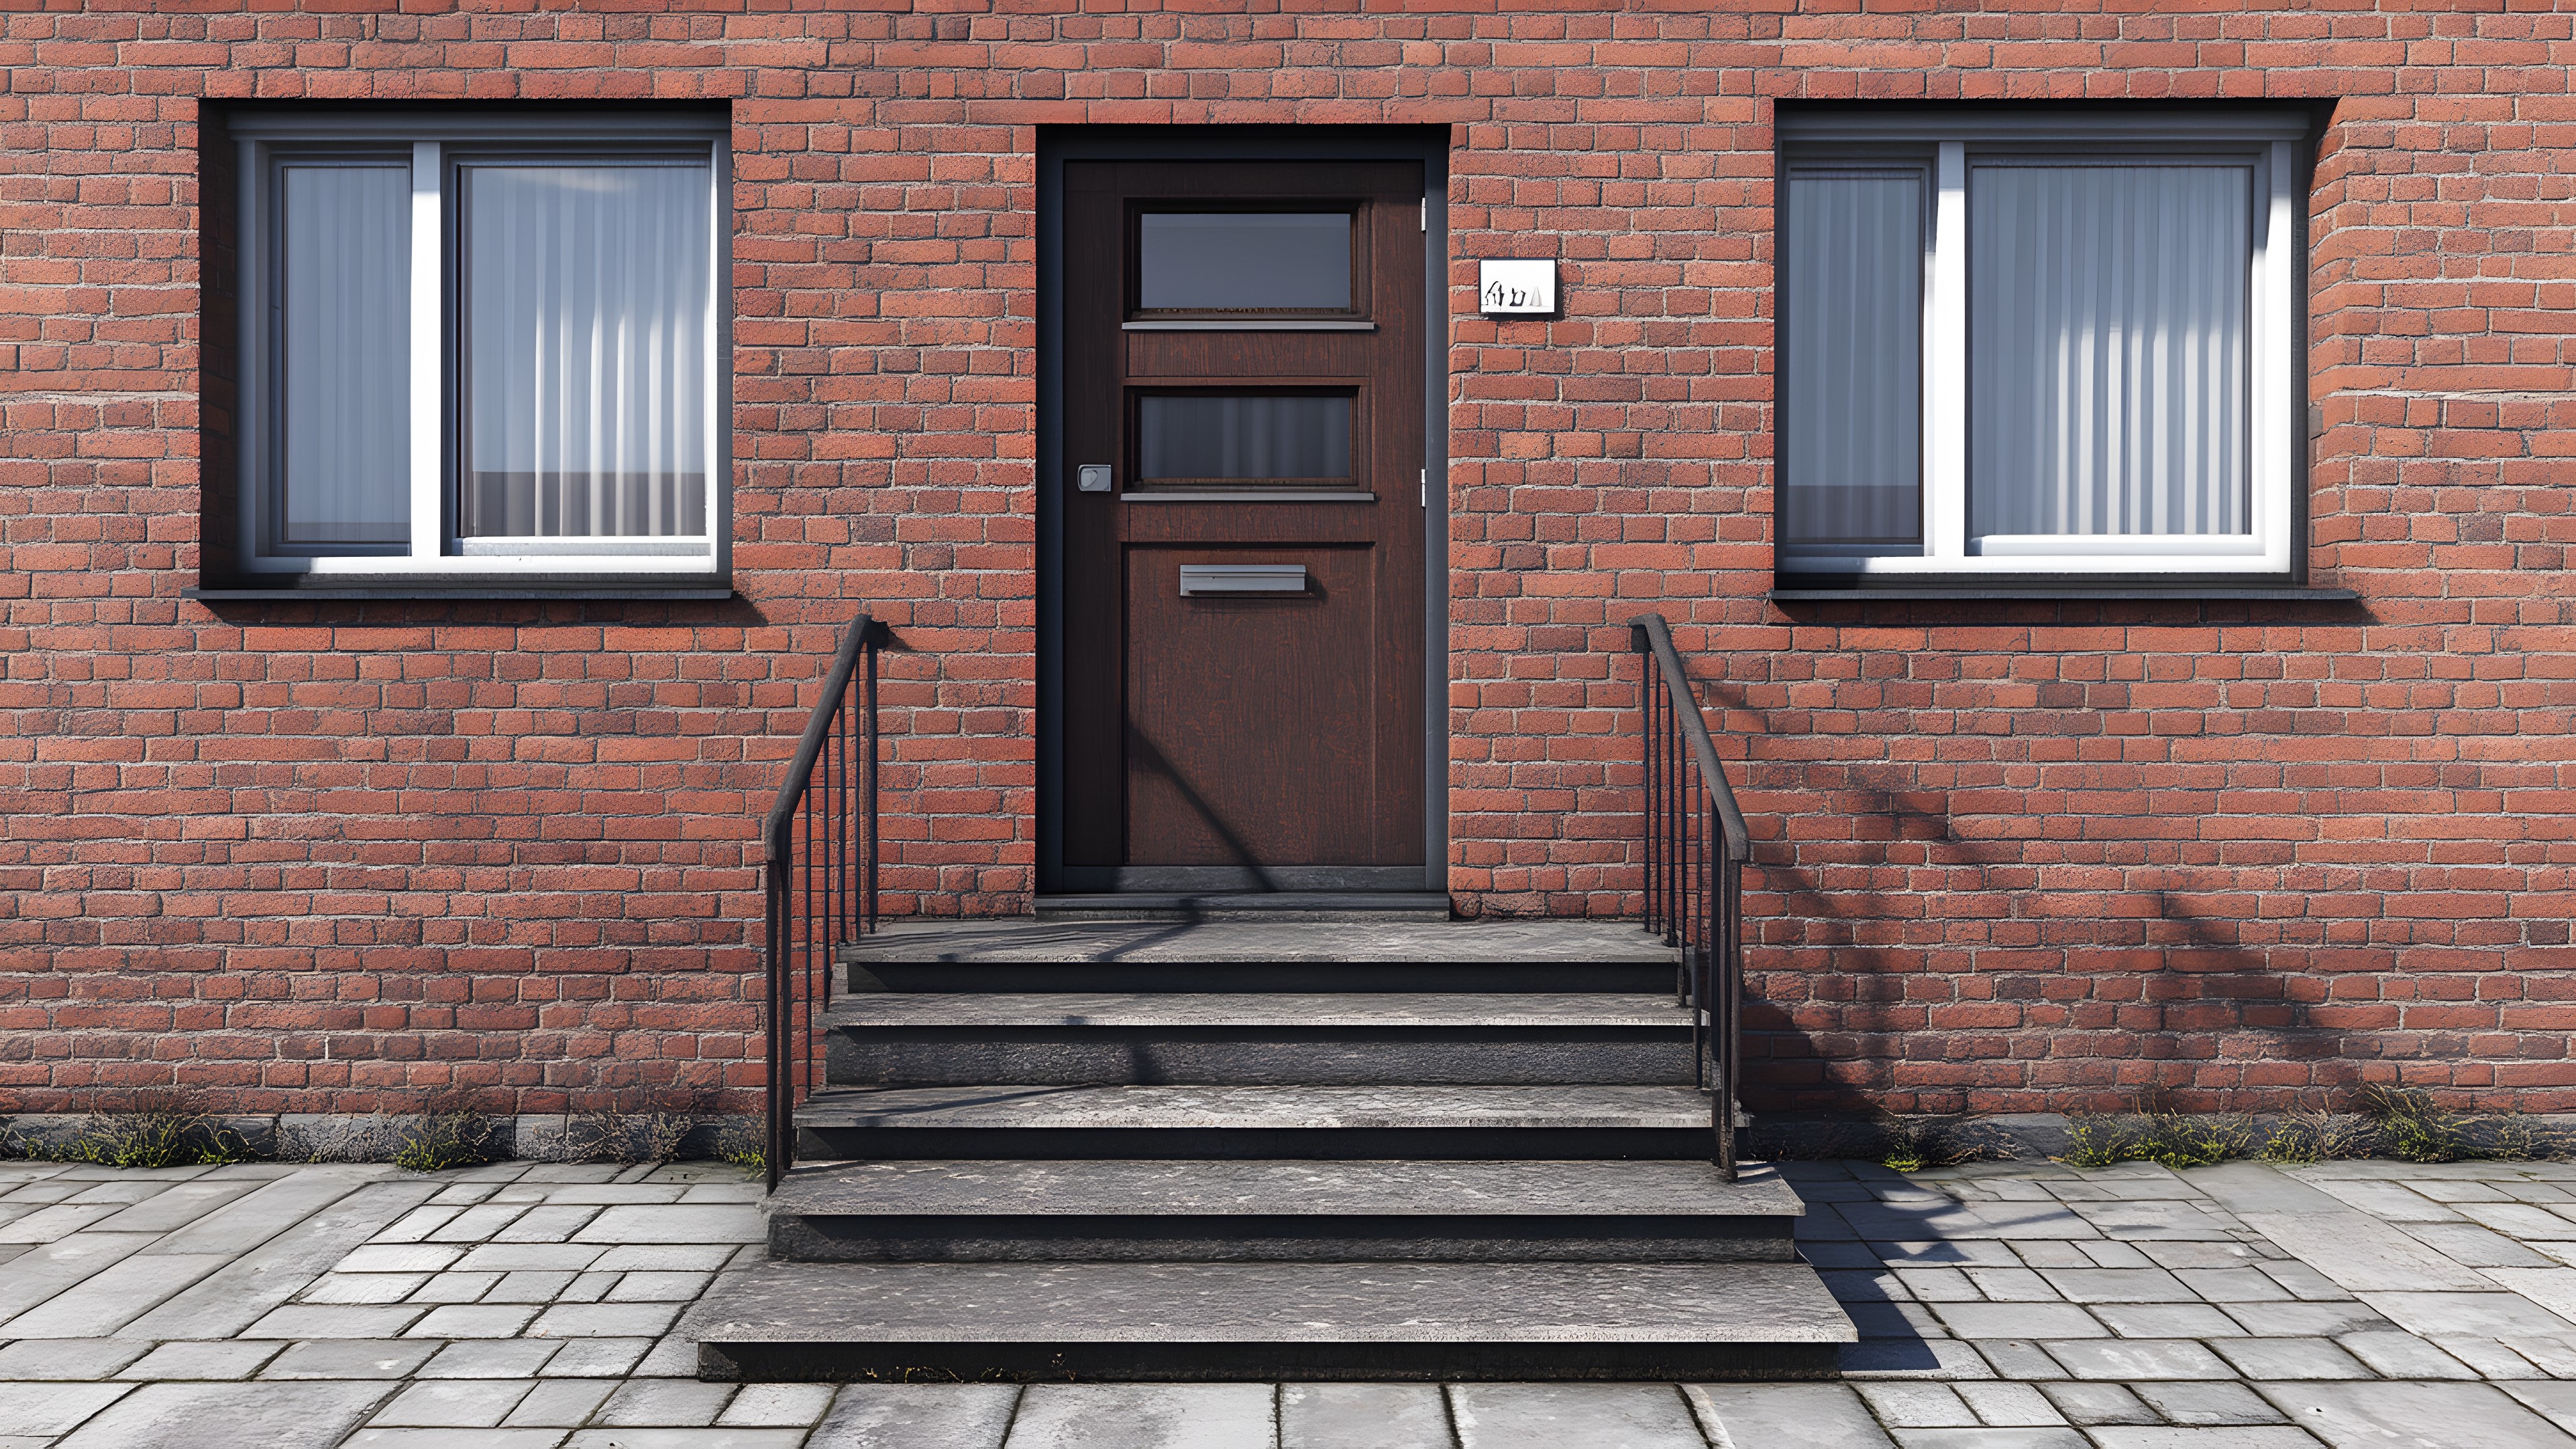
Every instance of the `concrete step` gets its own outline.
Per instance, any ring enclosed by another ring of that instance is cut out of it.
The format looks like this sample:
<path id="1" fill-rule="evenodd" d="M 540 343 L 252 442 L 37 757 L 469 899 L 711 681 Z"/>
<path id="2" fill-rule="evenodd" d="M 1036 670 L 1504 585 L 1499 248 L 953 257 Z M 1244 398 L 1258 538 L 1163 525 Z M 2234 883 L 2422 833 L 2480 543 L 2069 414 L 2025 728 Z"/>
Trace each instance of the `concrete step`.
<path id="1" fill-rule="evenodd" d="M 836 1085 L 964 1085 L 980 1083 L 1673 1083 L 1691 1080 L 1691 1016 L 1668 996 L 1639 993 L 865 993 L 846 996 L 825 1011 L 828 1081 Z"/>
<path id="2" fill-rule="evenodd" d="M 701 1378 L 725 1380 L 1367 1380 L 1371 1381 L 1792 1378 L 1830 1375 L 1838 1345 L 1856 1341 L 1856 1330 L 1811 1268 L 1795 1263 L 1116 1263 L 904 1264 L 768 1262 L 725 1273 L 682 1321 L 678 1334 L 699 1344 Z"/>
<path id="3" fill-rule="evenodd" d="M 1712 1149 L 1710 1097 L 1687 1085 L 1064 1085 L 1026 1084 L 827 1090 L 813 1097 L 796 1112 L 799 1159 L 1028 1159 L 1426 1159 L 1657 1159 L 1706 1161 Z"/>
<path id="4" fill-rule="evenodd" d="M 1801 1199 L 1766 1166 L 1750 1166 L 1731 1184 L 1704 1161 L 1328 1161 L 861 1161 L 800 1167 L 768 1199 L 770 1255 L 803 1261 L 970 1262 L 997 1261 L 1792 1261 Z"/>

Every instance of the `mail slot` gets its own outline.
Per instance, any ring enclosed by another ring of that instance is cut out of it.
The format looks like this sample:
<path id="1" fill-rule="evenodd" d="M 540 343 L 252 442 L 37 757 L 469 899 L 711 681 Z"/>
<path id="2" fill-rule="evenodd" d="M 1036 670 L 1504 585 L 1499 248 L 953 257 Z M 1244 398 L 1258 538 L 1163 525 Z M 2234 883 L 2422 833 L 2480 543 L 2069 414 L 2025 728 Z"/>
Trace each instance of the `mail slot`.
<path id="1" fill-rule="evenodd" d="M 1179 568 L 1179 594 L 1184 597 L 1208 595 L 1298 595 L 1308 592 L 1307 571 L 1304 565 L 1287 564 L 1199 565 L 1186 563 Z"/>

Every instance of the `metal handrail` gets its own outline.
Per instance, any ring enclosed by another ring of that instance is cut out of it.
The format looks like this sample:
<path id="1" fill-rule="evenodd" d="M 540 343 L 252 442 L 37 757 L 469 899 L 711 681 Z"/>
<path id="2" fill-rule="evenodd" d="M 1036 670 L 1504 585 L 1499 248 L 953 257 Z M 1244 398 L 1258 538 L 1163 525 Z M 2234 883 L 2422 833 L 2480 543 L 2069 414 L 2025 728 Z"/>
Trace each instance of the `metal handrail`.
<path id="1" fill-rule="evenodd" d="M 813 1012 L 828 1001 L 831 955 L 842 940 L 874 930 L 878 914 L 878 765 L 877 654 L 891 632 L 863 612 L 847 625 L 812 713 L 763 825 L 765 902 L 766 1178 L 772 1191 L 794 1158 L 793 1110 L 822 1077 L 813 1056 L 820 1043 Z"/>
<path id="2" fill-rule="evenodd" d="M 1750 852 L 1749 833 L 1663 617 L 1651 612 L 1630 618 L 1632 651 L 1640 656 L 1639 699 L 1644 770 L 1645 926 L 1678 950 L 1676 998 L 1690 1009 L 1697 1086 L 1711 1095 L 1712 1159 L 1728 1182 L 1736 1179 L 1736 1103 L 1740 1074 L 1742 966 L 1742 871 Z"/>

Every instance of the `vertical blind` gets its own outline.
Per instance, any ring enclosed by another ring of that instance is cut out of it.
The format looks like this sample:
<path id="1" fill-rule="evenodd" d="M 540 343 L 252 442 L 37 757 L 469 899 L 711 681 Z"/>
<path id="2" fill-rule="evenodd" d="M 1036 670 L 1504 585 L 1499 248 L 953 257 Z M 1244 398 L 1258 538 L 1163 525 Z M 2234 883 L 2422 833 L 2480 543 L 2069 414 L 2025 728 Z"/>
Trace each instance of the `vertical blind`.
<path id="1" fill-rule="evenodd" d="M 1924 174 L 1920 171 L 1815 170 L 1794 171 L 1789 180 L 1784 253 L 1786 337 L 1784 537 L 1791 542 L 1905 542 L 1920 539 L 1921 361 Z"/>
<path id="2" fill-rule="evenodd" d="M 1970 530 L 1975 535 L 2206 535 L 2250 532 L 2247 389 L 2250 170 L 2240 165 L 2050 166 L 1999 164 L 1973 167 L 1970 182 Z"/>
<path id="3" fill-rule="evenodd" d="M 702 535 L 706 522 L 711 175 L 704 164 L 477 164 L 464 167 L 467 481 L 459 505 L 459 532 L 466 537 L 578 537 Z"/>
<path id="4" fill-rule="evenodd" d="M 277 541 L 280 545 L 401 544 L 408 538 L 410 169 L 398 163 L 291 164 L 279 168 L 275 341 L 281 357 L 278 421 L 281 432 Z"/>

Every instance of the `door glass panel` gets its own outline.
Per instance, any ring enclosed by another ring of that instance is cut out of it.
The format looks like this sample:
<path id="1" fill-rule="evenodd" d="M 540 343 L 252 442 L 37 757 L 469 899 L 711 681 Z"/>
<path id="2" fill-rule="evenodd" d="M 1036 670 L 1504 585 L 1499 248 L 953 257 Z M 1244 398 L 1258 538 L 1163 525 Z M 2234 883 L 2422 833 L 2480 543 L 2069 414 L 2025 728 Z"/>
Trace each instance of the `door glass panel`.
<path id="1" fill-rule="evenodd" d="M 1350 213 L 1153 213 L 1139 217 L 1139 307 L 1143 310 L 1237 311 L 1343 311 L 1352 308 Z"/>
<path id="2" fill-rule="evenodd" d="M 1228 394 L 1146 394 L 1137 399 L 1138 478 L 1145 483 L 1208 482 L 1318 485 L 1347 482 L 1351 475 L 1352 396 L 1346 395 L 1232 393 Z"/>

